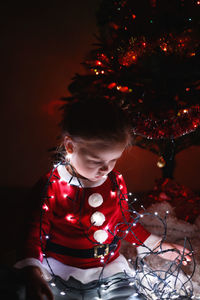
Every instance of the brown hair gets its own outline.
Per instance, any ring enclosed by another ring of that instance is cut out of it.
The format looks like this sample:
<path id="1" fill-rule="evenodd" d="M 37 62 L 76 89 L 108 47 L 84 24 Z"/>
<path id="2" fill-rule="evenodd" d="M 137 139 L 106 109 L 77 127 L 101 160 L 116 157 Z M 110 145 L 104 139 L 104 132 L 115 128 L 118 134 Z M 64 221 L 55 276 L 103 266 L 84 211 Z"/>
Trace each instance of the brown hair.
<path id="1" fill-rule="evenodd" d="M 85 101 L 74 101 L 64 106 L 64 111 L 61 126 L 63 134 L 65 135 L 67 134 L 72 137 L 77 137 L 85 139 L 96 139 L 109 140 L 119 142 L 125 141 L 129 139 L 131 130 L 129 119 L 127 115 L 123 110 L 113 103 L 104 98 L 98 98 L 94 99 L 89 99 Z"/>
<path id="2" fill-rule="evenodd" d="M 79 138 L 87 140 L 101 140 L 107 143 L 113 142 L 131 144 L 131 127 L 129 119 L 127 113 L 114 103 L 104 98 L 95 97 L 97 98 L 89 99 L 83 101 L 79 100 L 75 100 L 70 102 L 63 106 L 63 114 L 61 123 L 60 123 L 63 141 L 66 135 L 71 137 L 73 139 Z M 64 157 L 65 154 L 64 141 L 57 150 L 58 155 Z"/>

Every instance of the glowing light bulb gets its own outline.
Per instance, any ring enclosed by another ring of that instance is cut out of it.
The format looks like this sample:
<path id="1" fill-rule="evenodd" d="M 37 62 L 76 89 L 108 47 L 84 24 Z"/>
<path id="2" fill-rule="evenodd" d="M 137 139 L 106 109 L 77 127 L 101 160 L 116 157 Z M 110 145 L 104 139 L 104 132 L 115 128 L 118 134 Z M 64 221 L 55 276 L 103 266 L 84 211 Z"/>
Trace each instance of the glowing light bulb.
<path id="1" fill-rule="evenodd" d="M 65 217 L 66 220 L 72 223 L 76 223 L 76 219 L 74 215 L 72 214 L 67 214 Z"/>
<path id="2" fill-rule="evenodd" d="M 112 191 L 110 193 L 112 198 L 113 197 L 116 195 L 116 192 Z"/>
<path id="3" fill-rule="evenodd" d="M 154 215 L 158 215 L 158 212 L 155 212 Z"/>
<path id="4" fill-rule="evenodd" d="M 55 283 L 51 283 L 51 286 L 54 287 L 57 285 Z"/>
<path id="5" fill-rule="evenodd" d="M 67 294 L 63 291 L 60 292 L 60 294 L 63 296 Z"/>
<path id="6" fill-rule="evenodd" d="M 49 209 L 47 205 L 45 203 L 42 207 L 42 209 L 48 211 Z"/>

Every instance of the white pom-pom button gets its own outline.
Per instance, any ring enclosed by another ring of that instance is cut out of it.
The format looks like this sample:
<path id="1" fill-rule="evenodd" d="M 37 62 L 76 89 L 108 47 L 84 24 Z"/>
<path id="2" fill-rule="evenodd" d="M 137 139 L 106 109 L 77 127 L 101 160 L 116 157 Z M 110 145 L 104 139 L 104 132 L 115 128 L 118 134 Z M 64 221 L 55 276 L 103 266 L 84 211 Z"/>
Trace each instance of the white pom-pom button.
<path id="1" fill-rule="evenodd" d="M 91 223 L 96 226 L 100 226 L 104 223 L 105 219 L 105 217 L 103 213 L 96 211 L 98 212 L 93 213 L 91 217 Z"/>
<path id="2" fill-rule="evenodd" d="M 94 238 L 97 242 L 102 243 L 108 238 L 108 233 L 104 230 L 98 230 L 94 232 Z"/>
<path id="3" fill-rule="evenodd" d="M 88 202 L 91 207 L 99 207 L 103 202 L 103 196 L 102 198 L 101 194 L 97 193 L 93 193 L 95 194 L 90 195 L 88 199 Z"/>

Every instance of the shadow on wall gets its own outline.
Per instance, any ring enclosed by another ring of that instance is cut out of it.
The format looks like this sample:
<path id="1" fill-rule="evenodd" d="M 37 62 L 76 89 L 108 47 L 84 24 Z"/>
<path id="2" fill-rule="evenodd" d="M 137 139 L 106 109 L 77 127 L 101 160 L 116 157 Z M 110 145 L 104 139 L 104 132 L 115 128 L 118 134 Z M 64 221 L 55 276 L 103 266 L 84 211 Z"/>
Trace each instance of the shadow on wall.
<path id="1" fill-rule="evenodd" d="M 0 187 L 1 195 L 1 201 L 0 220 L 1 236 L 0 259 L 0 264 L 5 264 L 12 265 L 15 261 L 15 250 L 18 246 L 20 242 L 21 238 L 21 234 L 24 229 L 25 216 L 28 211 L 29 207 L 28 200 L 28 194 L 30 189 L 26 188 L 22 188 Z"/>

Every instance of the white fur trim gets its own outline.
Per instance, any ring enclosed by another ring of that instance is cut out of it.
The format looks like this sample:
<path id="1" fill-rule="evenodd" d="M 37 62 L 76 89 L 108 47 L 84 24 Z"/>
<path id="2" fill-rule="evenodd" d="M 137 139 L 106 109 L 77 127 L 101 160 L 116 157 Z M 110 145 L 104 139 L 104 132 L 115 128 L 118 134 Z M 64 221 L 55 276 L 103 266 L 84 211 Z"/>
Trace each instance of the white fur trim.
<path id="1" fill-rule="evenodd" d="M 94 193 L 90 195 L 88 199 L 88 202 L 91 207 L 95 207 L 95 208 L 100 206 L 103 202 L 103 196 L 102 198 L 101 194 L 97 193 Z"/>
<path id="2" fill-rule="evenodd" d="M 95 226 L 100 226 L 105 222 L 105 218 L 104 214 L 98 211 L 97 211 L 93 213 L 91 217 L 91 223 Z"/>
<path id="3" fill-rule="evenodd" d="M 96 232 L 95 230 L 93 237 L 94 235 L 94 238 L 97 242 L 102 243 L 108 238 L 108 233 L 104 230 L 97 230 Z"/>
<path id="4" fill-rule="evenodd" d="M 57 168 L 58 173 L 60 177 L 64 182 L 65 180 L 68 184 L 70 182 L 71 185 L 80 186 L 80 182 L 81 184 L 81 186 L 86 188 L 89 187 L 96 187 L 101 185 L 106 181 L 107 177 L 108 176 L 103 177 L 101 180 L 95 181 L 90 181 L 86 179 L 82 179 L 75 177 L 77 176 L 72 176 L 67 170 L 65 166 L 66 165 L 59 165 Z"/>
<path id="5" fill-rule="evenodd" d="M 102 267 L 96 267 L 84 269 L 79 268 L 66 265 L 55 259 L 50 257 L 49 256 L 48 261 L 53 270 L 55 274 L 59 276 L 64 280 L 68 280 L 70 276 L 80 281 L 84 284 L 88 283 L 94 280 L 99 280 L 99 277 L 101 274 L 102 278 L 106 278 L 120 272 L 125 272 L 131 276 L 134 276 L 135 272 L 133 269 L 131 269 L 127 261 L 121 253 L 115 260 L 105 265 L 103 273 L 102 272 Z M 44 268 L 50 271 L 49 267 L 45 259 L 42 263 L 44 267 Z"/>
<path id="6" fill-rule="evenodd" d="M 162 239 L 162 238 L 157 236 L 153 234 L 152 234 L 145 240 L 144 245 L 145 246 L 139 246 L 136 248 L 139 256 L 142 257 L 143 257 L 148 254 L 149 250 L 147 249 L 150 248 L 152 250 L 154 250 L 159 244 Z M 147 246 L 148 248 L 146 248 Z"/>
<path id="7" fill-rule="evenodd" d="M 38 259 L 32 258 L 27 258 L 17 262 L 14 266 L 15 268 L 20 269 L 21 269 L 28 266 L 32 266 L 39 267 L 42 273 L 43 278 L 47 281 L 50 281 L 52 278 L 51 274 L 44 268 L 42 264 Z"/>

